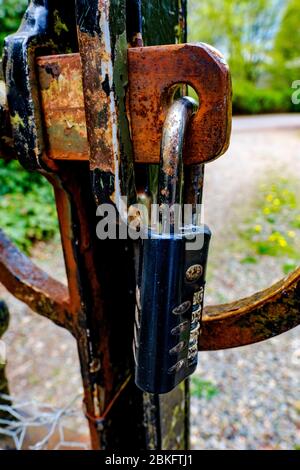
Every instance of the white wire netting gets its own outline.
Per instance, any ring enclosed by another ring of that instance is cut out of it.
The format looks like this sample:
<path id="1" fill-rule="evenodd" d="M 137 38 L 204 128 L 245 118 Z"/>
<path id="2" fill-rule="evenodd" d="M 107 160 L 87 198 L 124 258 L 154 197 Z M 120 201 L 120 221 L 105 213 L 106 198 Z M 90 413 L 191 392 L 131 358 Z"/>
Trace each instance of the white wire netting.
<path id="1" fill-rule="evenodd" d="M 40 403 L 34 400 L 21 400 L 16 397 L 0 394 L 0 401 L 5 404 L 0 404 L 0 449 L 3 450 L 11 449 L 22 450 L 26 449 L 31 450 L 63 450 L 67 449 L 86 450 L 90 448 L 88 436 L 77 434 L 75 430 L 70 429 L 70 423 L 74 425 L 74 418 L 80 418 L 78 408 L 74 406 L 79 397 L 74 397 L 64 408 L 58 408 L 48 404 Z"/>

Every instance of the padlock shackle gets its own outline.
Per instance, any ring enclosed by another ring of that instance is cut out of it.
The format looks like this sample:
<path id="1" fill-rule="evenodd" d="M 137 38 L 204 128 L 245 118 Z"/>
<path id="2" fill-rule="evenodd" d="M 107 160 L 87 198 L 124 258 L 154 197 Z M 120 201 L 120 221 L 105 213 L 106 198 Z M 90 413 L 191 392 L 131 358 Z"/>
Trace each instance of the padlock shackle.
<path id="1" fill-rule="evenodd" d="M 160 156 L 159 181 L 158 200 L 159 205 L 167 204 L 170 208 L 174 204 L 183 204 L 183 187 L 184 181 L 183 158 L 183 151 L 187 127 L 191 118 L 198 108 L 198 103 L 193 99 L 189 97 L 183 97 L 174 101 L 169 110 L 166 117 L 163 128 Z"/>

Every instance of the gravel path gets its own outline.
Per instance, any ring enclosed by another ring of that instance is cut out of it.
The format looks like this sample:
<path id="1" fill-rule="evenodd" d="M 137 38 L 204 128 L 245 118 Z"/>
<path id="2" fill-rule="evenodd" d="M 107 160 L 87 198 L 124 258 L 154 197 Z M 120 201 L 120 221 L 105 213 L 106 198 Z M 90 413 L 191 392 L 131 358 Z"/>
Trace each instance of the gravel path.
<path id="1" fill-rule="evenodd" d="M 54 407 L 63 408 L 71 404 L 74 398 L 78 397 L 72 407 L 76 410 L 76 415 L 68 420 L 68 424 L 80 435 L 88 435 L 88 427 L 82 412 L 82 387 L 76 343 L 71 334 L 62 328 L 58 327 L 51 322 L 33 312 L 24 304 L 20 302 L 8 293 L 0 283 L 0 298 L 7 302 L 10 312 L 10 326 L 3 338 L 6 342 L 8 359 L 7 372 L 11 394 L 25 401 L 32 399 L 39 403 L 44 403 Z M 62 282 L 66 283 L 66 279 L 61 248 L 58 242 L 47 244 L 38 244 L 31 255 L 37 265 Z"/>
<path id="2" fill-rule="evenodd" d="M 194 449 L 284 449 L 291 449 L 300 444 L 300 409 L 299 382 L 300 346 L 299 329 L 291 332 L 258 345 L 249 346 L 233 350 L 202 353 L 200 357 L 200 365 L 197 374 L 214 384 L 219 392 L 210 400 L 203 398 L 199 399 L 192 397 L 192 445 Z"/>
<path id="3" fill-rule="evenodd" d="M 266 342 L 233 350 L 201 353 L 197 376 L 203 380 L 210 381 L 219 392 L 211 399 L 192 397 L 192 445 L 194 449 L 292 449 L 300 445 L 300 327 Z M 300 129 L 288 129 L 285 120 L 281 126 L 276 117 L 276 130 L 270 128 L 269 119 L 255 118 L 239 118 L 234 123 L 232 141 L 229 152 L 223 157 L 207 166 L 206 173 L 205 201 L 205 222 L 212 228 L 214 235 L 212 243 L 209 273 L 209 283 L 206 300 L 208 304 L 224 302 L 248 295 L 269 285 L 282 277 L 282 272 L 276 258 L 264 258 L 256 265 L 242 265 L 239 261 L 241 253 L 232 254 L 225 249 L 234 231 L 250 210 L 249 203 L 255 196 L 257 181 L 275 171 L 282 176 L 292 175 L 300 180 Z M 298 115 L 291 124 L 295 124 Z"/>
<path id="4" fill-rule="evenodd" d="M 227 351 L 201 353 L 199 369 L 196 376 L 214 384 L 219 393 L 210 400 L 192 397 L 192 444 L 194 449 L 244 449 L 269 448 L 292 449 L 296 444 L 300 445 L 300 387 L 299 378 L 300 356 L 299 328 L 263 344 Z M 291 173 L 300 179 L 300 130 L 276 124 L 276 130 L 262 121 L 252 121 L 248 132 L 244 117 L 235 122 L 231 148 L 227 155 L 208 165 L 206 175 L 205 202 L 205 220 L 214 232 L 211 253 L 207 299 L 208 304 L 223 302 L 246 295 L 266 286 L 281 277 L 281 270 L 275 260 L 262 261 L 257 265 L 240 265 L 238 253 L 234 256 L 225 249 L 236 225 L 240 223 L 248 209 L 251 198 L 255 196 L 255 189 L 258 179 L 275 169 L 283 175 Z M 40 401 L 63 407 L 82 390 L 75 342 L 68 333 L 34 314 L 25 306 L 13 298 L 0 285 L 0 298 L 7 300 L 11 313 L 11 324 L 5 339 L 8 346 L 8 374 L 12 394 L 23 397 L 30 395 Z M 33 255 L 35 261 L 47 271 L 61 280 L 65 278 L 61 253 L 56 243 L 37 247 Z M 76 426 L 80 432 L 86 432 L 86 422 L 79 417 Z M 79 398 L 77 404 L 79 416 L 81 403 Z"/>

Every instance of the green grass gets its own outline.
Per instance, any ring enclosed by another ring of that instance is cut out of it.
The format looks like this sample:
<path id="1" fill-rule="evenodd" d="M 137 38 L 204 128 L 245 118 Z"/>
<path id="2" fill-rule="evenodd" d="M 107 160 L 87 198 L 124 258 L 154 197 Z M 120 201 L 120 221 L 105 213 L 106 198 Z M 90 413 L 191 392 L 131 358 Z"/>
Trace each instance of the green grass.
<path id="1" fill-rule="evenodd" d="M 271 181 L 260 184 L 257 190 L 258 196 L 252 207 L 251 215 L 245 219 L 238 231 L 239 244 L 244 256 L 241 260 L 241 264 L 255 264 L 263 256 L 269 256 L 278 258 L 279 262 L 281 263 L 283 274 L 287 274 L 296 268 L 300 262 L 300 209 L 299 182 L 291 178 L 289 179 L 274 175 Z"/>
<path id="2" fill-rule="evenodd" d="M 18 162 L 14 161 L 6 163 L 0 159 L 0 227 L 17 246 L 28 254 L 33 244 L 38 241 L 47 241 L 54 237 L 58 232 L 58 225 L 53 190 L 50 184 L 40 174 L 28 172 L 22 169 Z"/>
<path id="3" fill-rule="evenodd" d="M 204 398 L 208 400 L 210 400 L 219 393 L 219 390 L 212 382 L 201 379 L 197 376 L 193 376 L 191 380 L 191 395 L 198 398 Z"/>

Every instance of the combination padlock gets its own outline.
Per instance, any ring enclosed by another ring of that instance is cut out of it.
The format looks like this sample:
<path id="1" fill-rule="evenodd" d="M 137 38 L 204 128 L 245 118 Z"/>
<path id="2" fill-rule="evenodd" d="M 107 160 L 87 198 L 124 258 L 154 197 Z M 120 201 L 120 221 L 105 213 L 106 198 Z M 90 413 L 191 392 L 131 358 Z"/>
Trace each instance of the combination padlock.
<path id="1" fill-rule="evenodd" d="M 201 325 L 206 269 L 211 232 L 206 225 L 197 225 L 196 220 L 199 215 L 195 209 L 201 202 L 201 191 L 194 190 L 192 217 L 187 224 L 183 222 L 182 214 L 186 214 L 185 198 L 191 201 L 192 187 L 188 187 L 189 182 L 184 180 L 185 172 L 183 158 L 185 136 L 189 121 L 197 108 L 195 101 L 185 96 L 175 101 L 168 112 L 163 130 L 157 197 L 160 219 L 150 230 L 140 246 L 138 265 L 136 313 L 134 331 L 135 380 L 138 387 L 147 392 L 155 394 L 162 394 L 170 391 L 196 370 L 198 354 L 198 341 Z M 190 180 L 196 183 L 195 187 L 200 188 L 202 171 L 196 168 L 190 174 L 194 175 Z M 184 185 L 188 188 L 189 197 L 185 197 Z M 166 217 L 165 208 L 167 208 L 169 217 Z"/>
<path id="2" fill-rule="evenodd" d="M 159 235 L 151 234 L 151 238 L 144 240 L 141 252 L 141 270 L 137 291 L 137 299 L 134 335 L 134 350 L 136 365 L 136 384 L 144 391 L 157 394 L 162 394 L 170 391 L 183 380 L 195 371 L 197 365 L 198 349 L 198 338 L 200 333 L 207 258 L 211 233 L 207 226 L 193 227 L 193 232 L 196 236 L 196 243 L 203 245 L 200 249 L 194 250 L 188 248 L 193 245 L 190 241 L 190 229 L 186 229 L 185 233 L 181 234 Z"/>

